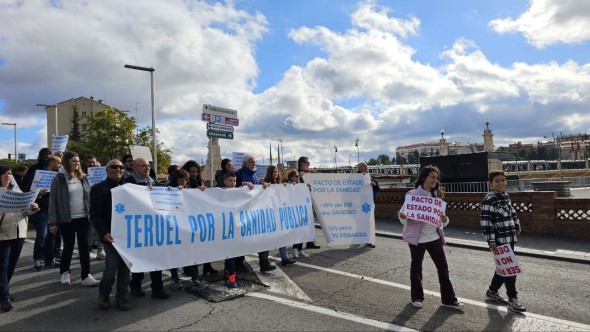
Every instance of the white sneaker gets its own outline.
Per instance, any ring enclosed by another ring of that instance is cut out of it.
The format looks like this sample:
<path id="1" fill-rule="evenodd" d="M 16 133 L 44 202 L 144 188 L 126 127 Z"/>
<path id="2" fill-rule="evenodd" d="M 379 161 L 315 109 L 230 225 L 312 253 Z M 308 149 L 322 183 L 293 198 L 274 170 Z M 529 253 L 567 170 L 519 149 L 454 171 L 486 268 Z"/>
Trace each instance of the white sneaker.
<path id="1" fill-rule="evenodd" d="M 297 250 L 298 256 L 302 257 L 303 258 L 307 258 L 310 256 L 302 250 Z"/>
<path id="2" fill-rule="evenodd" d="M 422 308 L 423 306 L 422 302 L 417 300 L 416 301 L 412 301 L 411 303 L 414 307 L 418 308 Z"/>
<path id="3" fill-rule="evenodd" d="M 70 284 L 70 273 L 66 271 L 67 272 L 62 273 L 61 276 L 61 284 L 65 285 Z"/>
<path id="4" fill-rule="evenodd" d="M 100 250 L 97 252 L 96 259 L 99 260 L 105 260 L 106 258 L 106 254 L 104 250 Z"/>
<path id="5" fill-rule="evenodd" d="M 89 274 L 88 275 L 85 279 L 82 280 L 81 285 L 84 286 L 95 286 L 99 284 L 99 281 L 98 281 Z"/>
<path id="6" fill-rule="evenodd" d="M 293 248 L 291 250 L 291 256 L 294 260 L 295 259 L 299 258 L 298 251 L 297 249 Z"/>

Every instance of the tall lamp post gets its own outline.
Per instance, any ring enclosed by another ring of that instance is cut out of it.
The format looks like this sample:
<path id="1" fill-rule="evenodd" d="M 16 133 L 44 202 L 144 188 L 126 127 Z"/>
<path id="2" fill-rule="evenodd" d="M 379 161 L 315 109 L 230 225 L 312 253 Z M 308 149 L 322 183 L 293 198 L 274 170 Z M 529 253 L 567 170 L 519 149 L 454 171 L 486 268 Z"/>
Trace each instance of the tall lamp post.
<path id="1" fill-rule="evenodd" d="M 336 145 L 334 146 L 335 152 L 335 156 L 334 160 L 335 166 L 335 173 L 337 173 L 337 156 L 336 154 L 338 150 L 337 151 L 337 147 Z"/>
<path id="2" fill-rule="evenodd" d="M 46 104 L 36 104 L 36 106 L 47 108 L 50 107 L 54 107 L 55 113 L 55 132 L 54 136 L 58 136 L 58 109 L 57 104 L 50 105 Z M 48 145 L 52 144 L 50 143 L 52 142 L 48 142 Z"/>
<path id="3" fill-rule="evenodd" d="M 361 163 L 360 162 L 360 152 L 358 142 L 359 144 L 359 138 L 357 137 L 355 141 L 355 146 L 357 149 L 357 164 Z"/>
<path id="4" fill-rule="evenodd" d="M 156 176 L 157 177 L 158 170 L 157 165 L 157 152 L 156 129 L 156 117 L 154 105 L 155 103 L 155 98 L 154 79 L 153 77 L 155 69 L 152 67 L 144 67 L 132 65 L 124 64 L 124 68 L 137 70 L 150 72 L 151 90 L 151 100 L 152 122 L 152 128 L 153 150 L 153 163 Z"/>
<path id="5" fill-rule="evenodd" d="M 17 142 L 16 127 L 16 123 L 0 123 L 3 125 L 9 125 L 14 126 L 14 160 L 17 161 Z"/>

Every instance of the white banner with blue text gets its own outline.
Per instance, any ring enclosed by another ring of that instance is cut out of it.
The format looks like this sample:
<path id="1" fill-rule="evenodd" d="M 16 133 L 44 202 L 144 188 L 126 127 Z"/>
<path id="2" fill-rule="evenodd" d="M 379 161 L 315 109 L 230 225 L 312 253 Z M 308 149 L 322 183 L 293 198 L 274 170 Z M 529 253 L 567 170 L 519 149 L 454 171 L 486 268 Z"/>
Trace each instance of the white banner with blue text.
<path id="1" fill-rule="evenodd" d="M 305 183 L 310 185 L 313 206 L 329 246 L 374 243 L 375 239 L 375 226 L 373 193 L 369 174 L 353 173 L 307 173 L 303 176 Z"/>
<path id="2" fill-rule="evenodd" d="M 227 189 L 218 188 L 173 190 L 169 190 L 170 199 L 165 198 L 166 192 L 158 188 L 153 194 L 148 187 L 128 184 L 112 189 L 112 224 L 111 231 L 115 240 L 114 245 L 132 272 L 146 272 L 217 261 L 313 240 L 315 236 L 314 222 L 309 189 L 303 184 L 285 186 L 281 185 L 272 185 L 265 189 L 258 185 L 251 191 L 247 187 Z"/>

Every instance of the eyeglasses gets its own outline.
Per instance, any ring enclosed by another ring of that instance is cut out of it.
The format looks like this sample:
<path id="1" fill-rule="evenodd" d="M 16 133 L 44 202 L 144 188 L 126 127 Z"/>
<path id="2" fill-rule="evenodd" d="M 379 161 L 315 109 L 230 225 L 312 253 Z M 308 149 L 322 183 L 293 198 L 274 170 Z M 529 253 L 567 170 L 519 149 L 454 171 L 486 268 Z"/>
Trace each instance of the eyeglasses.
<path id="1" fill-rule="evenodd" d="M 128 159 L 130 160 L 126 160 L 125 163 L 132 162 L 133 162 L 133 159 Z"/>
<path id="2" fill-rule="evenodd" d="M 115 170 L 113 169 L 123 170 L 124 168 L 124 166 L 120 165 L 110 165 L 109 168 Z"/>

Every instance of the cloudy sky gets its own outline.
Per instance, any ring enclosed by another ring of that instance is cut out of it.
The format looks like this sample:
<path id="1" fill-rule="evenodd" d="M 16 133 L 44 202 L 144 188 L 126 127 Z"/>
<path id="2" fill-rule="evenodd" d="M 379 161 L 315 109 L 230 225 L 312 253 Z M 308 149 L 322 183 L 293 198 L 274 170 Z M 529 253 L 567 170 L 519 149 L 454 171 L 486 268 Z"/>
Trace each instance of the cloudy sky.
<path id="1" fill-rule="evenodd" d="M 439 139 L 441 128 L 450 141 L 481 142 L 486 120 L 491 121 L 496 147 L 517 141 L 530 144 L 554 133 L 590 132 L 590 44 L 590 1 L 569 0 L 460 0 L 438 1 L 263 0 L 205 1 L 144 0 L 58 1 L 0 0 L 0 121 L 17 123 L 18 149 L 32 159 L 46 143 L 46 112 L 35 103 L 51 104 L 82 96 L 102 99 L 108 104 L 134 113 L 137 105 L 140 126 L 151 124 L 149 74 L 122 68 L 124 63 L 155 68 L 156 106 L 160 142 L 174 151 L 174 162 L 206 159 L 206 127 L 199 117 L 204 103 L 238 110 L 240 122 L 234 141 L 221 140 L 222 156 L 227 157 L 234 151 L 249 152 L 267 161 L 270 142 L 275 159 L 277 139 L 282 138 L 285 159 L 308 155 L 313 165 L 333 166 L 335 145 L 339 165 L 348 165 L 349 155 L 356 161 L 355 141 L 358 136 L 361 161 L 383 154 L 394 155 L 396 146 Z M 13 127 L 3 125 L 0 129 L 0 156 L 13 152 Z"/>

